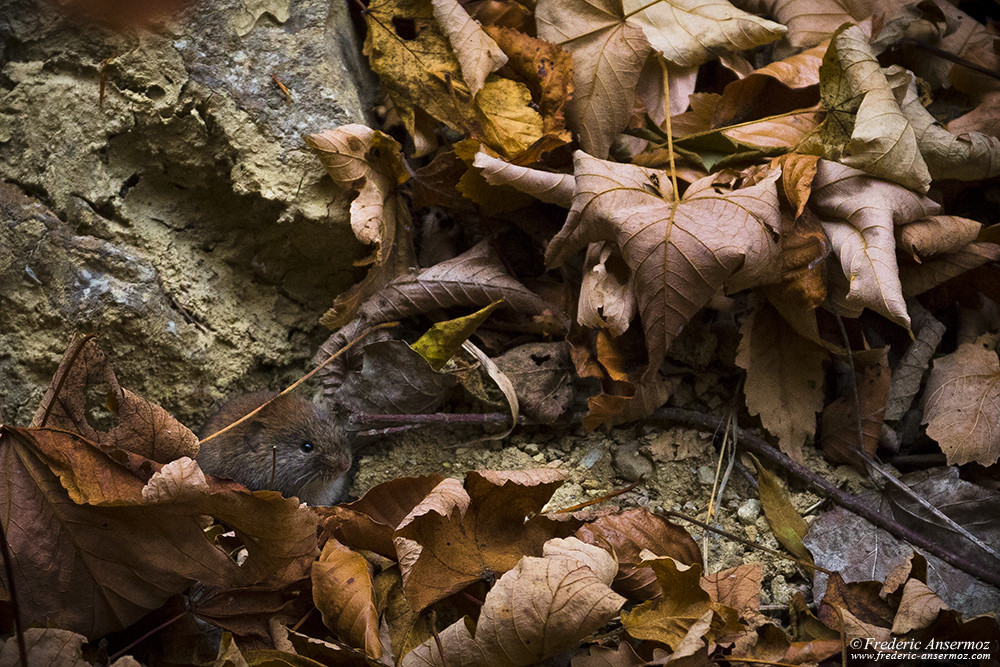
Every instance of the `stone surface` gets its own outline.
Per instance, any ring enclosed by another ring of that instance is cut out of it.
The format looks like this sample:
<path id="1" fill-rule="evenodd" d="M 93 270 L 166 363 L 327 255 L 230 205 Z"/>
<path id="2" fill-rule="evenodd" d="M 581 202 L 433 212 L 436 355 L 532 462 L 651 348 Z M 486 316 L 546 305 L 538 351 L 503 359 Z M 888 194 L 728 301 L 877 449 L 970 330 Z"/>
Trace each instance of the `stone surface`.
<path id="1" fill-rule="evenodd" d="M 124 34 L 78 23 L 38 8 L 34 0 L 4 0 L 0 20 L 0 180 L 13 185 L 3 191 L 3 217 L 0 221 L 0 408 L 9 423 L 26 423 L 74 330 L 97 331 L 124 384 L 157 401 L 186 421 L 196 425 L 220 396 L 248 388 L 276 387 L 299 375 L 326 331 L 315 323 L 337 293 L 357 278 L 351 262 L 363 253 L 346 224 L 349 196 L 334 187 L 300 135 L 364 120 L 373 88 L 360 59 L 345 3 L 314 0 L 201 3 L 155 32 Z M 273 74 L 291 91 L 290 103 L 272 78 Z"/>

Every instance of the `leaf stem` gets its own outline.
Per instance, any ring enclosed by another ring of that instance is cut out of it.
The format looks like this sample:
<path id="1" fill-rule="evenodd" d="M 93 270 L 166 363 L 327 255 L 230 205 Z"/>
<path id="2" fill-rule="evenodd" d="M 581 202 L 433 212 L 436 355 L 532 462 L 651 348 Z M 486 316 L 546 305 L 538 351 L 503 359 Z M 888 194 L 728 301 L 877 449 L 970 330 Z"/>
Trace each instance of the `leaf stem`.
<path id="1" fill-rule="evenodd" d="M 675 206 L 679 204 L 679 195 L 673 146 L 673 137 L 671 119 L 672 114 L 671 112 L 669 82 L 669 66 L 665 59 L 660 55 L 661 61 L 664 71 L 664 76 L 663 80 L 664 84 L 666 108 L 666 127 L 668 146 L 669 163 L 673 192 L 673 198 Z"/>

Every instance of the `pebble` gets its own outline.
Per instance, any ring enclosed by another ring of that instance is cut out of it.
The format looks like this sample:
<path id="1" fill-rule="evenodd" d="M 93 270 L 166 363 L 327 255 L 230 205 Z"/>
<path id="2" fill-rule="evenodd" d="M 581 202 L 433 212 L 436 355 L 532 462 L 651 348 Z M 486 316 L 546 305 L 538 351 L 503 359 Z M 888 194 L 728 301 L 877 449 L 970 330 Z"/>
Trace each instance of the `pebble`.
<path id="1" fill-rule="evenodd" d="M 603 447 L 594 447 L 587 451 L 582 458 L 580 462 L 580 466 L 587 469 L 592 468 L 602 457 L 605 451 Z"/>
<path id="2" fill-rule="evenodd" d="M 541 463 L 544 463 L 546 459 L 544 454 L 542 453 L 538 453 L 531 457 L 534 461 Z"/>
<path id="3" fill-rule="evenodd" d="M 636 441 L 613 449 L 612 463 L 617 473 L 623 478 L 629 481 L 637 481 L 641 479 L 649 479 L 653 476 L 654 468 L 652 461 L 640 453 Z"/>
<path id="4" fill-rule="evenodd" d="M 739 522 L 745 526 L 753 525 L 761 514 L 761 504 L 759 500 L 755 498 L 749 498 L 741 504 L 737 512 L 737 518 Z"/>
<path id="5" fill-rule="evenodd" d="M 528 443 L 523 446 L 523 451 L 530 456 L 534 456 L 538 454 L 540 450 L 538 445 L 534 443 Z"/>
<path id="6" fill-rule="evenodd" d="M 697 471 L 698 479 L 701 484 L 708 485 L 713 485 L 715 478 L 715 471 L 711 466 L 705 465 L 698 468 Z"/>

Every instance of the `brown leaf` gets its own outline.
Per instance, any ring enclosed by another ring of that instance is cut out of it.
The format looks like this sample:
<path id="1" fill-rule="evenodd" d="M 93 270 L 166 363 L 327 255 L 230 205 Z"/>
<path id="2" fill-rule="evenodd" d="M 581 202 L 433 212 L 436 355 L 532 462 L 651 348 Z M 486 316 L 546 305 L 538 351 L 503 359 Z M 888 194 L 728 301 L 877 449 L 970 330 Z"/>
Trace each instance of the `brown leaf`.
<path id="1" fill-rule="evenodd" d="M 23 631 L 29 667 L 90 667 L 91 663 L 83 658 L 83 646 L 87 640 L 83 635 L 57 628 L 28 628 Z M 17 638 L 12 636 L 0 645 L 0 665 L 20 665 L 20 653 Z M 127 663 L 120 665 L 116 662 L 117 667 L 125 667 Z"/>
<path id="2" fill-rule="evenodd" d="M 893 620 L 892 629 L 893 634 L 901 635 L 909 633 L 913 630 L 927 627 L 936 619 L 940 611 L 947 608 L 946 603 L 924 583 L 916 579 L 909 579 L 904 586 L 900 603 Z"/>
<path id="3" fill-rule="evenodd" d="M 616 246 L 609 242 L 589 244 L 586 255 L 578 305 L 578 322 L 583 326 L 600 329 L 607 328 L 614 337 L 620 336 L 628 329 L 631 320 L 637 312 L 637 306 L 634 289 L 630 281 L 630 272 Z"/>
<path id="4" fill-rule="evenodd" d="M 835 463 L 849 463 L 861 469 L 866 468 L 855 453 L 859 450 L 869 457 L 874 457 L 881 434 L 885 411 L 888 402 L 891 380 L 891 372 L 888 366 L 888 348 L 884 348 L 870 363 L 865 364 L 857 381 L 858 403 L 851 392 L 842 396 L 829 404 L 823 411 L 820 443 L 826 458 Z M 858 404 L 860 405 L 860 418 L 862 442 L 858 443 Z"/>
<path id="5" fill-rule="evenodd" d="M 815 156 L 789 153 L 772 160 L 772 164 L 782 169 L 782 185 L 785 196 L 795 209 L 796 223 L 802 214 L 811 195 L 813 182 L 817 171 L 819 158 Z M 783 246 L 786 230 L 782 228 Z"/>
<path id="6" fill-rule="evenodd" d="M 400 478 L 388 481 L 371 488 L 358 500 L 352 503 L 316 510 L 326 517 L 324 529 L 344 544 L 353 549 L 374 551 L 388 558 L 395 558 L 396 554 L 392 537 L 397 527 L 412 510 L 422 500 L 445 478 L 441 475 L 433 474 L 428 476 Z"/>
<path id="7" fill-rule="evenodd" d="M 567 5 L 553 0 L 542 0 L 536 7 L 536 20 L 539 37 L 566 49 L 572 55 L 574 95 L 568 109 L 570 122 L 584 150 L 600 158 L 607 156 L 613 140 L 627 125 L 633 109 L 636 87 L 644 64 L 652 49 L 641 28 L 626 20 L 621 0 L 591 0 L 585 3 Z"/>
<path id="8" fill-rule="evenodd" d="M 221 484 L 200 474 L 194 461 L 183 457 L 163 467 L 136 455 L 112 457 L 78 437 L 60 430 L 0 428 L 0 495 L 7 510 L 1 517 L 14 558 L 21 612 L 26 623 L 47 622 L 94 637 L 126 626 L 199 580 L 210 586 L 280 588 L 305 576 L 316 551 L 317 515 L 274 492 L 249 493 L 232 483 Z M 239 566 L 203 531 L 205 514 L 228 524 L 247 549 L 247 559 Z"/>
<path id="9" fill-rule="evenodd" d="M 510 349 L 495 360 L 498 367 L 513 383 L 521 410 L 536 423 L 552 424 L 569 409 L 574 397 L 572 378 L 572 365 L 570 360 L 568 343 L 560 342 L 546 343 L 529 343 Z"/>
<path id="10" fill-rule="evenodd" d="M 738 613 L 727 606 L 712 602 L 708 593 L 700 587 L 701 568 L 699 564 L 684 566 L 668 556 L 646 561 L 654 571 L 664 594 L 657 599 L 645 602 L 631 610 L 622 613 L 622 625 L 631 636 L 640 639 L 657 641 L 667 645 L 676 651 L 691 632 L 691 640 L 704 641 L 710 644 L 723 635 L 739 630 Z"/>
<path id="11" fill-rule="evenodd" d="M 552 469 L 538 469 L 529 471 L 496 472 L 486 471 L 468 473 L 464 488 L 455 480 L 444 480 L 400 523 L 394 537 L 408 602 L 418 611 L 478 580 L 487 580 L 512 568 L 521 556 L 541 553 L 542 544 L 548 539 L 570 534 L 575 527 L 536 515 L 565 478 L 562 472 Z"/>
<path id="12" fill-rule="evenodd" d="M 674 339 L 690 318 L 722 288 L 740 289 L 774 279 L 774 269 L 778 254 L 775 235 L 781 223 L 774 180 L 780 175 L 777 170 L 757 185 L 730 191 L 715 188 L 711 177 L 691 185 L 679 201 L 674 202 L 668 173 L 599 160 L 577 151 L 574 170 L 576 185 L 573 207 L 562 230 L 546 249 L 546 261 L 550 266 L 564 263 L 572 254 L 589 243 L 600 240 L 616 242 L 633 276 L 649 357 L 646 378 L 652 378 Z"/>
<path id="13" fill-rule="evenodd" d="M 907 189 L 871 177 L 858 170 L 822 159 L 818 165 L 810 206 L 823 222 L 823 227 L 840 262 L 843 275 L 850 280 L 850 289 L 847 295 L 848 304 L 869 308 L 904 326 L 909 325 L 896 259 L 894 227 L 935 214 L 941 209 L 938 204 Z"/>
<path id="14" fill-rule="evenodd" d="M 642 667 L 648 663 L 639 656 L 627 641 L 621 641 L 615 649 L 596 645 L 589 648 L 588 655 L 574 657 L 571 663 L 572 667 Z"/>
<path id="15" fill-rule="evenodd" d="M 640 601 L 655 597 L 661 593 L 654 571 L 643 564 L 642 551 L 648 551 L 659 557 L 669 557 L 688 566 L 701 561 L 700 549 L 685 529 L 654 513 L 645 508 L 637 508 L 614 514 L 604 515 L 581 527 L 575 535 L 587 543 L 612 548 L 619 565 L 613 588 L 631 600 Z"/>
<path id="16" fill-rule="evenodd" d="M 370 659 L 378 659 L 383 654 L 378 632 L 378 614 L 375 607 L 372 574 L 367 561 L 360 555 L 331 537 L 326 543 L 319 558 L 312 566 L 312 592 L 314 605 L 321 612 L 324 624 L 338 636 L 352 646 L 361 649 Z"/>
<path id="17" fill-rule="evenodd" d="M 914 313 L 914 340 L 893 369 L 885 416 L 885 420 L 894 421 L 901 419 L 910 408 L 915 397 L 922 389 L 924 376 L 930 366 L 931 360 L 946 331 L 946 326 L 917 304 L 917 308 L 912 306 L 910 311 Z"/>
<path id="18" fill-rule="evenodd" d="M 561 47 L 510 28 L 486 27 L 486 31 L 497 43 L 509 59 L 506 68 L 514 77 L 527 85 L 542 117 L 543 123 L 543 137 L 524 153 L 513 157 L 516 164 L 527 164 L 541 158 L 541 149 L 551 150 L 570 141 L 571 137 L 565 127 L 564 108 L 573 93 L 572 73 L 573 69 L 572 59 L 567 51 Z"/>
<path id="19" fill-rule="evenodd" d="M 758 306 L 742 325 L 736 363 L 747 371 L 744 389 L 748 411 L 753 415 L 760 415 L 763 426 L 771 433 L 778 437 L 780 449 L 798 462 L 803 460 L 802 447 L 806 439 L 815 433 L 816 415 L 823 407 L 824 395 L 823 387 L 824 365 L 829 356 L 827 350 L 796 334 L 775 309 L 766 302 Z"/>
<path id="20" fill-rule="evenodd" d="M 935 360 L 925 391 L 923 424 L 927 424 L 927 435 L 937 441 L 946 455 L 949 465 L 977 462 L 986 467 L 996 463 L 1000 454 L 1000 361 L 995 351 L 976 344 L 964 343 L 955 352 Z"/>
<path id="21" fill-rule="evenodd" d="M 439 665 L 445 662 L 470 666 L 499 667 L 537 664 L 570 648 L 615 617 L 625 600 L 614 592 L 583 562 L 559 553 L 540 558 L 525 556 L 509 571 L 500 578 L 488 594 L 474 629 L 469 619 L 461 619 L 439 634 L 439 638 L 426 641 L 403 659 L 401 665 Z M 580 545 L 593 558 L 602 558 L 613 564 L 613 557 L 599 548 Z"/>
<path id="22" fill-rule="evenodd" d="M 917 263 L 933 255 L 960 252 L 965 246 L 975 241 L 983 225 L 971 219 L 954 216 L 939 215 L 921 219 L 896 228 L 896 236 L 900 249 L 910 254 Z"/>
<path id="23" fill-rule="evenodd" d="M 195 457 L 198 452 L 198 438 L 159 406 L 148 401 L 120 386 L 96 339 L 91 337 L 79 337 L 70 344 L 32 421 L 31 426 L 54 428 L 76 433 L 93 443 L 119 448 L 162 463 L 183 457 Z M 106 401 L 108 409 L 117 416 L 117 424 L 108 431 L 96 431 L 87 420 L 87 392 L 106 384 Z"/>
<path id="24" fill-rule="evenodd" d="M 400 145 L 388 135 L 359 124 L 353 124 L 305 136 L 306 143 L 318 156 L 328 174 L 338 186 L 358 192 L 350 207 L 352 229 L 359 242 L 372 247 L 372 254 L 363 262 L 373 265 L 364 279 L 337 297 L 331 310 L 320 320 L 330 328 L 341 327 L 351 319 L 364 301 L 389 281 L 416 262 L 409 231 L 410 215 L 399 194 L 398 186 L 407 180 L 408 176 L 403 164 Z"/>
<path id="25" fill-rule="evenodd" d="M 753 613 L 759 613 L 762 580 L 763 572 L 759 564 L 743 564 L 716 573 L 712 573 L 702 576 L 700 586 L 709 593 L 712 601 L 733 608 L 742 616 Z"/>
<path id="26" fill-rule="evenodd" d="M 983 265 L 1000 260 L 1000 245 L 986 242 L 975 242 L 969 244 L 957 252 L 936 257 L 921 264 L 902 263 L 898 269 L 904 297 L 909 297 L 919 295 L 950 280 L 961 276 Z"/>
<path id="27" fill-rule="evenodd" d="M 425 641 L 433 636 L 430 620 L 427 615 L 418 613 L 409 605 L 404 594 L 402 578 L 398 566 L 382 570 L 376 577 L 377 598 L 383 607 L 382 618 L 387 626 L 394 658 L 397 663 L 407 654 Z"/>
<path id="28" fill-rule="evenodd" d="M 887 602 L 880 597 L 881 582 L 871 581 L 845 583 L 839 574 L 835 574 L 830 577 L 826 593 L 821 601 L 818 616 L 826 625 L 836 630 L 842 630 L 848 638 L 860 637 L 881 640 L 889 640 L 893 614 Z"/>
<path id="29" fill-rule="evenodd" d="M 474 96 L 482 89 L 487 76 L 501 67 L 507 62 L 507 57 L 500 48 L 457 0 L 431 0 L 433 14 L 443 33 L 447 38 L 460 65 L 463 78 Z"/>
<path id="30" fill-rule="evenodd" d="M 808 525 L 792 504 L 787 491 L 774 474 L 769 471 L 755 458 L 751 457 L 757 471 L 758 491 L 767 522 L 778 541 L 791 553 L 799 559 L 809 563 L 814 560 L 802 541 L 809 529 Z"/>
<path id="31" fill-rule="evenodd" d="M 584 429 L 589 432 L 603 425 L 611 426 L 645 418 L 666 403 L 675 386 L 670 380 L 657 373 L 648 379 L 644 377 L 637 382 L 623 381 L 612 381 L 603 393 L 587 398 L 588 412 L 583 421 Z"/>
<path id="32" fill-rule="evenodd" d="M 858 25 L 837 30 L 826 53 L 821 70 L 821 97 L 829 116 L 822 129 L 826 157 L 922 193 L 927 192 L 932 178 L 918 145 L 918 135 L 902 110 L 893 89 L 897 81 L 890 82 L 875 56 L 866 34 Z"/>

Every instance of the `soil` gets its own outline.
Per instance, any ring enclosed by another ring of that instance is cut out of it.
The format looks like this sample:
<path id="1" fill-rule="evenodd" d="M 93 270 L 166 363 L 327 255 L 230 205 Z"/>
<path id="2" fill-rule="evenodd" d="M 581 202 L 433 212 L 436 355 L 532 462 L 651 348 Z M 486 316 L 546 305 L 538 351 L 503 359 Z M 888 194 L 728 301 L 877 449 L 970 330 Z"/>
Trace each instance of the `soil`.
<path id="1" fill-rule="evenodd" d="M 545 509 L 555 510 L 601 499 L 634 483 L 643 473 L 649 476 L 633 489 L 595 505 L 603 509 L 625 509 L 644 505 L 653 511 L 672 509 L 706 522 L 720 461 L 712 433 L 648 422 L 641 422 L 585 434 L 583 427 L 557 429 L 537 427 L 519 429 L 500 442 L 477 442 L 472 444 L 443 432 L 440 427 L 431 427 L 376 441 L 359 451 L 356 473 L 351 488 L 351 496 L 359 496 L 374 485 L 400 477 L 439 473 L 461 479 L 467 471 L 482 469 L 526 469 L 538 467 L 559 468 L 568 479 L 556 492 Z M 688 524 L 687 529 L 702 546 L 705 572 L 714 572 L 746 563 L 760 563 L 764 577 L 761 605 L 780 615 L 795 592 L 802 592 L 809 603 L 813 600 L 811 578 L 803 574 L 794 562 L 745 545 L 737 541 Z M 736 461 L 723 490 L 721 503 L 716 503 L 713 525 L 729 534 L 774 551 L 783 552 L 758 506 L 749 500 L 758 498 L 749 473 L 741 473 L 742 464 Z M 831 468 L 815 448 L 806 447 L 806 464 L 819 474 L 855 491 L 867 482 L 848 467 Z M 808 522 L 829 505 L 816 496 L 793 488 L 791 501 Z M 736 515 L 743 504 L 749 504 L 743 515 L 744 524 Z M 721 478 L 729 461 L 722 461 Z"/>

